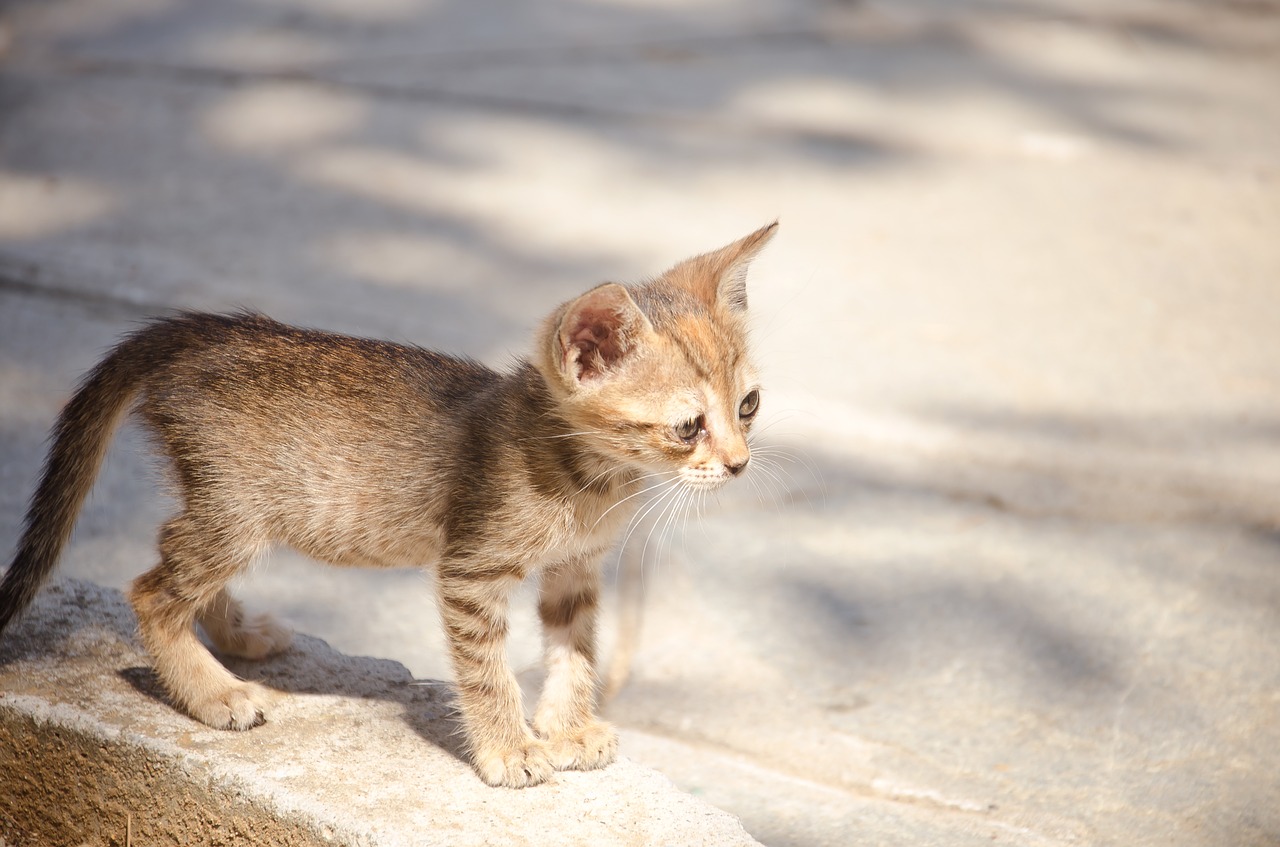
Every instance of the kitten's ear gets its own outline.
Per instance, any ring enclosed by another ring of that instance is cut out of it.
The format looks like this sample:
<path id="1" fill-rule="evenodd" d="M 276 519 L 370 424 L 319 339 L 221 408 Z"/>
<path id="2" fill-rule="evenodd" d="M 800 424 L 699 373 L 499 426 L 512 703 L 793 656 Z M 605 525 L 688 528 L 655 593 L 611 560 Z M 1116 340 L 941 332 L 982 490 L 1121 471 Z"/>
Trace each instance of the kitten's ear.
<path id="1" fill-rule="evenodd" d="M 718 250 L 690 260 L 684 264 L 692 266 L 690 283 L 699 297 L 713 306 L 720 306 L 732 312 L 746 311 L 747 305 L 746 276 L 750 263 L 775 234 L 779 222 L 775 221 L 740 240 Z"/>
<path id="2" fill-rule="evenodd" d="M 649 322 L 623 286 L 616 283 L 606 283 L 587 292 L 568 304 L 560 319 L 556 335 L 558 346 L 558 367 L 574 381 L 584 383 L 601 378 L 628 356 L 650 327 Z"/>

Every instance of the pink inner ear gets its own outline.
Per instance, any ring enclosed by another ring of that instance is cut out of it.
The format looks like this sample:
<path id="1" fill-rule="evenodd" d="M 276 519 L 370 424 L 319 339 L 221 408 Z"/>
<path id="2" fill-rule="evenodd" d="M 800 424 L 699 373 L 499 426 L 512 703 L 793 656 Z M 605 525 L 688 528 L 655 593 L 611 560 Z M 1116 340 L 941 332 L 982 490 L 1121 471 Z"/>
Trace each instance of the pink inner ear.
<path id="1" fill-rule="evenodd" d="M 577 350 L 578 379 L 585 380 L 596 379 L 625 356 L 627 348 L 622 333 L 622 317 L 612 309 L 582 307 L 574 317 L 572 327 L 565 338 L 565 360 L 567 365 L 573 360 L 572 351 Z"/>

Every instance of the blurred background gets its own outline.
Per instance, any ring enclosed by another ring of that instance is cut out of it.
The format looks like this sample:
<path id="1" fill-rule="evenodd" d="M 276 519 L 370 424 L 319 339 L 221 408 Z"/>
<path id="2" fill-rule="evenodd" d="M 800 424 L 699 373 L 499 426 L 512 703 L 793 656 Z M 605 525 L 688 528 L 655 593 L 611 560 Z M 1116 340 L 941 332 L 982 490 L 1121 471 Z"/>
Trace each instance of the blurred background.
<path id="1" fill-rule="evenodd" d="M 754 471 L 698 514 L 636 531 L 646 558 L 633 583 L 620 553 L 605 562 L 610 583 L 642 588 L 612 597 L 603 632 L 609 651 L 636 616 L 643 622 L 628 681 L 606 711 L 623 729 L 623 752 L 741 818 L 770 847 L 879 844 L 1271 845 L 1280 842 L 1280 148 L 1280 5 L 1274 0 L 553 0 L 528 4 L 495 0 L 11 0 L 0 4 L 0 545 L 12 549 L 51 422 L 79 376 L 136 320 L 173 309 L 256 307 L 282 320 L 415 343 L 508 365 L 553 305 L 602 280 L 635 281 L 780 218 L 781 232 L 753 268 L 749 286 L 766 401 Z M 279 551 L 243 582 L 242 595 L 346 652 L 397 659 L 420 678 L 449 678 L 429 582 L 421 573 L 339 572 Z M 120 588 L 154 561 L 154 531 L 169 510 L 138 431 L 119 439 L 60 572 Z M 512 661 L 536 686 L 539 644 L 530 595 L 517 602 Z"/>

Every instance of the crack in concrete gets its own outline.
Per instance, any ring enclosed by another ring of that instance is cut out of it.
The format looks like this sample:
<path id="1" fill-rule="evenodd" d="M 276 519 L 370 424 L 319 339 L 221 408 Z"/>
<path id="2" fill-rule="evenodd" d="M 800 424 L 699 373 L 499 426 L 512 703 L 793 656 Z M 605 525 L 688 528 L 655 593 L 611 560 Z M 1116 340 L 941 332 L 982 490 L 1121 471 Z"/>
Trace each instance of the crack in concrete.
<path id="1" fill-rule="evenodd" d="M 302 85 L 384 101 L 556 118 L 577 122 L 598 121 L 621 127 L 659 129 L 722 135 L 727 132 L 742 138 L 837 146 L 870 154 L 922 154 L 927 151 L 905 138 L 863 128 L 851 131 L 819 126 L 800 126 L 765 120 L 754 120 L 667 110 L 629 110 L 582 103 L 457 90 L 421 85 L 400 85 L 370 80 L 342 79 L 303 69 L 243 70 L 222 67 L 103 57 L 70 57 L 61 62 L 72 74 L 145 78 L 192 85 L 231 88 L 268 83 Z"/>
<path id="2" fill-rule="evenodd" d="M 511 69 L 595 63 L 616 63 L 636 61 L 679 61 L 687 56 L 687 51 L 695 51 L 703 55 L 723 56 L 828 46 L 836 44 L 842 30 L 798 28 L 786 30 L 762 30 L 731 33 L 708 33 L 670 38 L 659 38 L 586 44 L 555 44 L 535 46 L 510 46 L 433 50 L 423 53 L 386 54 L 330 61 L 321 60 L 309 63 L 311 70 L 333 70 L 409 64 L 422 68 L 464 70 L 478 67 Z"/>
<path id="3" fill-rule="evenodd" d="M 109 291 L 90 291 L 68 285 L 40 281 L 45 271 L 37 264 L 18 262 L 0 253 L 0 292 L 48 300 L 74 303 L 79 305 L 96 307 L 95 316 L 102 316 L 101 309 L 107 308 L 117 315 L 136 316 L 164 313 L 174 311 L 175 307 L 169 304 L 132 297 Z"/>

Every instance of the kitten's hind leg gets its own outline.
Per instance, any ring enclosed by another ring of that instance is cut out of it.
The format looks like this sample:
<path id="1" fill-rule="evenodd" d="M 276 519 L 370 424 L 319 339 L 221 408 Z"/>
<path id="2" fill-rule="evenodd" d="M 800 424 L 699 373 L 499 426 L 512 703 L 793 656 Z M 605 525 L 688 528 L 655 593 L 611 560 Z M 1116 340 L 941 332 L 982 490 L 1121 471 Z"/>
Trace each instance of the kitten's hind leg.
<path id="1" fill-rule="evenodd" d="M 241 680 L 222 666 L 196 637 L 193 625 L 198 615 L 218 596 L 226 582 L 251 559 L 256 549 L 249 545 L 233 548 L 223 533 L 204 531 L 195 521 L 184 515 L 169 522 L 160 533 L 161 564 L 135 580 L 130 595 L 144 646 L 152 656 L 157 675 L 175 703 L 201 722 L 220 729 L 246 730 L 263 723 L 272 695 L 264 687 Z"/>
<path id="2" fill-rule="evenodd" d="M 259 614 L 247 617 L 241 605 L 224 586 L 198 614 L 197 620 L 220 654 L 254 660 L 265 658 L 287 650 L 292 640 L 292 630 L 267 614 Z"/>

